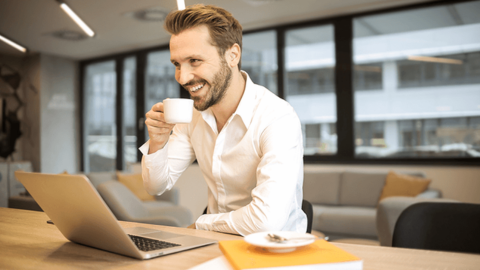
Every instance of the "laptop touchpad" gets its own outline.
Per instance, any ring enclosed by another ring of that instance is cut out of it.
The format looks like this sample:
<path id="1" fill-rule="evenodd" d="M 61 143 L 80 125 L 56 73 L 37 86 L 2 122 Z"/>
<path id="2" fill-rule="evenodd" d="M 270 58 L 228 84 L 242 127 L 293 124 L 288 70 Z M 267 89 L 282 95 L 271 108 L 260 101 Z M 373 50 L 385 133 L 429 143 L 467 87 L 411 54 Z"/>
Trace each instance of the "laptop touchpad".
<path id="1" fill-rule="evenodd" d="M 141 235 L 143 236 L 153 238 L 161 240 L 178 237 L 182 235 L 161 231 L 156 231 L 158 232 L 154 232 L 143 234 Z"/>

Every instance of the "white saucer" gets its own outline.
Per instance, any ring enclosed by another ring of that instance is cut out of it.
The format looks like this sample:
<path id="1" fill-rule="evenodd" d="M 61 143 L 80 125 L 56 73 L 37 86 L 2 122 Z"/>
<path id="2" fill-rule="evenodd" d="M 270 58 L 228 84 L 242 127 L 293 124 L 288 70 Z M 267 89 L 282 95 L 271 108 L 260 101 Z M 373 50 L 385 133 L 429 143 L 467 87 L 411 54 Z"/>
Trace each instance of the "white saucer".
<path id="1" fill-rule="evenodd" d="M 316 240 L 315 236 L 310 234 L 286 231 L 279 231 L 277 232 L 261 232 L 248 235 L 244 238 L 246 242 L 255 246 L 264 248 L 271 252 L 282 253 L 294 251 L 298 247 L 304 246 L 312 243 Z M 270 241 L 268 235 L 269 233 L 273 233 L 288 239 L 300 237 L 304 239 L 284 241 L 280 243 L 276 242 Z"/>

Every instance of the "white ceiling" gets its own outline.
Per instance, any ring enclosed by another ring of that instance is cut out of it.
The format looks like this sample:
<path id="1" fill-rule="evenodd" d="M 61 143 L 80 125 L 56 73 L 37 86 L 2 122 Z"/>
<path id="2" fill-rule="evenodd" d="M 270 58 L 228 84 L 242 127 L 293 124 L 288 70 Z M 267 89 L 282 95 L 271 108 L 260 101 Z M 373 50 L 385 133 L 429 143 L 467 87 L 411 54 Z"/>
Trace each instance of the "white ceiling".
<path id="1" fill-rule="evenodd" d="M 66 15 L 55 0 L 0 0 L 0 33 L 25 46 L 29 49 L 29 54 L 42 53 L 80 60 L 98 57 L 111 54 L 168 44 L 169 36 L 163 29 L 162 22 L 144 22 L 136 20 L 131 16 L 132 12 L 150 8 L 157 8 L 168 12 L 177 8 L 175 0 L 64 0 L 96 33 L 96 37 L 76 41 L 64 40 L 55 37 L 51 34 L 57 31 L 74 31 L 81 32 L 80 28 Z M 198 3 L 217 5 L 230 11 L 239 21 L 246 30 L 250 30 L 282 24 L 363 12 L 423 2 L 427 2 L 432 0 L 259 0 L 208 0 L 204 1 L 186 0 L 186 6 Z M 21 53 L 0 41 L 0 54 L 23 56 Z"/>

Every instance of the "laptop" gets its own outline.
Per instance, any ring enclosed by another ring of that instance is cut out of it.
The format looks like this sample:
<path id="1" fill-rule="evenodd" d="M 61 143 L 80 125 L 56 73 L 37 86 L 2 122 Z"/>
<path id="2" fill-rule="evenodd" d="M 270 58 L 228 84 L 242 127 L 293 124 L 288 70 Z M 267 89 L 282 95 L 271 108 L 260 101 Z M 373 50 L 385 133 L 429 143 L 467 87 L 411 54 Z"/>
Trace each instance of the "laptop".
<path id="1" fill-rule="evenodd" d="M 15 171 L 15 176 L 24 186 L 64 236 L 69 240 L 76 243 L 138 259 L 148 259 L 215 243 L 215 240 L 173 233 L 141 227 L 128 228 L 124 229 L 86 176 L 82 175 L 32 173 Z"/>

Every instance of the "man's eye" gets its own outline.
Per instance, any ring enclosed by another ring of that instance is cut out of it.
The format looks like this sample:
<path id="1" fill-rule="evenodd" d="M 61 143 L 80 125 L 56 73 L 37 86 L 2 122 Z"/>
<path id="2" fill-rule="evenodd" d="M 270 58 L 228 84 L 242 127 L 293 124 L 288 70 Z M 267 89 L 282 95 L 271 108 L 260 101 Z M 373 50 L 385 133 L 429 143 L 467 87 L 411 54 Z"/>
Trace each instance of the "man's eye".
<path id="1" fill-rule="evenodd" d="M 200 61 L 201 60 L 195 59 L 190 59 L 190 63 L 194 64 L 198 64 Z"/>

